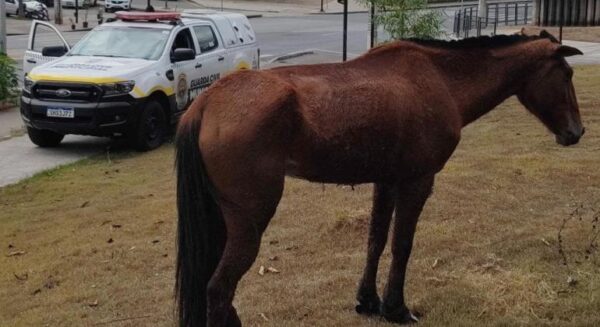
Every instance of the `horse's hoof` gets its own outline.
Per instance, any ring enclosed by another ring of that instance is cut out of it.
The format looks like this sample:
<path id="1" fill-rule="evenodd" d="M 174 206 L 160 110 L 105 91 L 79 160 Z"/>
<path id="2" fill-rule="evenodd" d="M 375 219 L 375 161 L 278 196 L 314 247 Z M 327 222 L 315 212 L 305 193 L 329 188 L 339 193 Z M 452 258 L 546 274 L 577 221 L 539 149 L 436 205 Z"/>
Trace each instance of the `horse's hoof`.
<path id="1" fill-rule="evenodd" d="M 380 308 L 381 304 L 379 298 L 375 297 L 368 300 L 364 300 L 360 301 L 358 305 L 356 305 L 355 309 L 358 314 L 367 315 L 376 315 L 380 313 Z"/>
<path id="2" fill-rule="evenodd" d="M 408 309 L 404 309 L 399 312 L 393 312 L 389 313 L 385 312 L 384 313 L 382 309 L 382 315 L 384 319 L 390 322 L 400 324 L 414 324 L 419 322 L 419 318 L 409 310 Z"/>

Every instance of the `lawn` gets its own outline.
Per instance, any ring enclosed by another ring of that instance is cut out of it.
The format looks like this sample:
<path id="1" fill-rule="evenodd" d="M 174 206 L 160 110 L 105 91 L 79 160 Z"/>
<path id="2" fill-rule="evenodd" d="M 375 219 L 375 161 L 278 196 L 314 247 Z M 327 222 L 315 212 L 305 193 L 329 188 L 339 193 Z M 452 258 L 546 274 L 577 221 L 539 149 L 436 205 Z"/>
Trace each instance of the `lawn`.
<path id="1" fill-rule="evenodd" d="M 436 182 L 435 190 L 422 215 L 409 268 L 407 284 L 408 305 L 423 315 L 421 326 L 596 326 L 600 325 L 600 258 L 598 244 L 600 193 L 600 67 L 576 67 L 575 79 L 583 119 L 588 131 L 579 145 L 567 148 L 559 146 L 541 124 L 512 99 L 464 130 L 462 143 Z M 173 311 L 175 221 L 173 147 L 167 144 L 155 152 L 140 154 L 119 150 L 40 174 L 19 184 L 0 188 L 0 326 L 175 326 Z M 235 301 L 246 326 L 392 326 L 376 318 L 364 318 L 354 313 L 354 294 L 365 261 L 366 233 L 372 186 L 349 187 L 314 184 L 288 178 L 283 199 L 275 217 L 265 235 L 258 260 L 240 284 Z M 383 288 L 389 265 L 389 251 L 384 252 L 379 284 Z M 280 273 L 259 274 L 260 266 L 276 268 Z"/>

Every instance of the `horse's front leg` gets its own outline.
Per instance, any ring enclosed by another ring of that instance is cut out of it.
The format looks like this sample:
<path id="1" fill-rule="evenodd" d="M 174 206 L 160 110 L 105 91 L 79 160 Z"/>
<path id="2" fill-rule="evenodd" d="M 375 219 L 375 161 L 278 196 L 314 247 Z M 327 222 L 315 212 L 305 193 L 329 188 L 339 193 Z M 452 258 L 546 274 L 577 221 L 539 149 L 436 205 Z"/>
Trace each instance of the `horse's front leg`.
<path id="1" fill-rule="evenodd" d="M 367 260 L 363 275 L 358 289 L 357 296 L 358 305 L 356 307 L 356 311 L 360 314 L 372 315 L 373 314 L 379 314 L 381 303 L 376 288 L 376 279 L 380 257 L 385 247 L 388 236 L 389 227 L 394 208 L 394 202 L 393 185 L 383 184 L 374 184 L 373 204 L 370 223 L 368 241 Z"/>
<path id="2" fill-rule="evenodd" d="M 399 323 L 410 323 L 418 320 L 410 311 L 406 305 L 404 297 L 404 291 L 405 275 L 408 261 L 411 253 L 414 235 L 418 219 L 426 201 L 430 194 L 433 186 L 434 176 L 432 175 L 398 186 L 398 191 L 396 195 L 396 214 L 392 244 L 392 263 L 389 274 L 388 281 L 385 291 L 381 311 L 382 316 L 389 321 Z"/>

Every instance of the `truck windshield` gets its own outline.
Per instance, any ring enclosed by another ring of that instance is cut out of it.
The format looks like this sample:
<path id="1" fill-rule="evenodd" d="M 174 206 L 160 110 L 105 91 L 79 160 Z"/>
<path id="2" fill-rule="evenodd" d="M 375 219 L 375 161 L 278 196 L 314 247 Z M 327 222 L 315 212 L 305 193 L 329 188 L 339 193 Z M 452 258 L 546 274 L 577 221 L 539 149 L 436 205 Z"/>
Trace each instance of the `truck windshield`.
<path id="1" fill-rule="evenodd" d="M 70 50 L 69 55 L 74 56 L 100 56 L 130 58 L 136 58 L 150 60 L 156 60 L 160 58 L 170 33 L 169 30 L 151 28 L 131 27 L 100 27 L 93 30 L 89 33 Z"/>

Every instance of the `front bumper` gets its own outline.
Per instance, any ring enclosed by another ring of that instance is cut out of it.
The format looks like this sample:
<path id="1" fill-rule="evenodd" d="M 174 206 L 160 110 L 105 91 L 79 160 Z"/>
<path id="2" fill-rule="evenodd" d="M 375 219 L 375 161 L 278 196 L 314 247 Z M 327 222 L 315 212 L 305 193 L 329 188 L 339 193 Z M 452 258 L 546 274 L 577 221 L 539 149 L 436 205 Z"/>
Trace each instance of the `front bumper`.
<path id="1" fill-rule="evenodd" d="M 116 97 L 113 99 L 96 102 L 67 102 L 49 101 L 32 98 L 27 94 L 23 93 L 21 97 L 21 115 L 26 126 L 41 129 L 53 131 L 62 134 L 73 134 L 103 136 L 110 136 L 122 134 L 126 134 L 130 131 L 134 130 L 145 104 L 145 99 L 135 99 L 129 95 Z M 74 118 L 63 118 L 47 117 L 47 111 L 48 107 L 74 108 Z"/>

